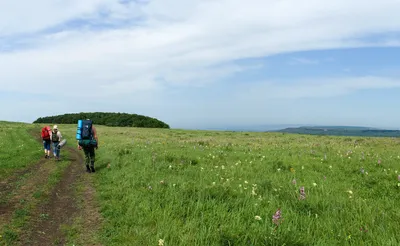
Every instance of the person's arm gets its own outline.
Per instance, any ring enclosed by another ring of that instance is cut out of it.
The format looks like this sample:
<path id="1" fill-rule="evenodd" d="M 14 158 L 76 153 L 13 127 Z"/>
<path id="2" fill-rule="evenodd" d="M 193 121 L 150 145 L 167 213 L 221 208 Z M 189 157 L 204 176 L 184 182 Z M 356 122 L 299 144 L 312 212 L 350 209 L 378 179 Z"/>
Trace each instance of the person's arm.
<path id="1" fill-rule="evenodd" d="M 62 135 L 60 131 L 58 131 L 58 134 L 57 132 L 59 139 L 60 143 L 62 140 Z"/>
<path id="2" fill-rule="evenodd" d="M 97 143 L 97 148 L 99 144 L 97 133 L 97 132 L 96 128 L 93 126 L 92 125 L 93 135 L 93 136 Z"/>

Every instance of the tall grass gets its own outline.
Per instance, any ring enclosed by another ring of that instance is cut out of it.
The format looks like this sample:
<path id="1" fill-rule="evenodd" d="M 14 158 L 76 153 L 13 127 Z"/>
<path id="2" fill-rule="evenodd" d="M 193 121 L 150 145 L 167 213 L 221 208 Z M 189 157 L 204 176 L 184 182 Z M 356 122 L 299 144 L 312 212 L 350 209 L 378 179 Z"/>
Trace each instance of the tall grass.
<path id="1" fill-rule="evenodd" d="M 13 171 L 24 168 L 33 163 L 37 162 L 43 155 L 40 154 L 43 148 L 41 144 L 35 140 L 29 132 L 32 128 L 32 125 L 20 123 L 16 123 L 0 122 L 0 180 L 5 177 L 11 174 Z M 38 133 L 38 136 L 40 136 L 40 129 Z"/>
<path id="2" fill-rule="evenodd" d="M 101 232 L 105 245 L 310 245 L 347 245 L 351 244 L 384 245 L 398 245 L 400 240 L 398 232 L 400 216 L 397 204 L 399 200 L 399 140 L 392 138 L 369 138 L 289 135 L 273 133 L 243 133 L 122 128 L 97 127 L 100 139 L 96 165 L 96 183 L 102 214 L 106 221 Z M 75 126 L 63 126 L 70 139 L 74 138 Z M 282 217 L 275 224 L 272 219 L 279 208 Z M 301 199 L 300 190 L 304 186 L 305 199 Z"/>

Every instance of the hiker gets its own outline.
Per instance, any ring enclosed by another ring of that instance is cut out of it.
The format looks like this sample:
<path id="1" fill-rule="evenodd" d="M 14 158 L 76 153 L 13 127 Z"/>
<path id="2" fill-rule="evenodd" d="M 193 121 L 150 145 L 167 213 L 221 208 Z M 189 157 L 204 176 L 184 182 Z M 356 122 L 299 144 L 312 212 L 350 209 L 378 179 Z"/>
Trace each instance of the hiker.
<path id="1" fill-rule="evenodd" d="M 50 157 L 51 143 L 51 128 L 48 126 L 44 126 L 41 131 L 41 137 L 43 141 L 43 145 L 45 154 L 45 158 L 52 158 Z"/>
<path id="2" fill-rule="evenodd" d="M 94 165 L 95 161 L 95 149 L 98 149 L 98 138 L 96 129 L 93 125 L 93 122 L 89 119 L 86 120 L 78 121 L 78 125 L 82 124 L 81 129 L 78 140 L 78 149 L 81 150 L 83 149 L 85 156 L 85 158 L 86 172 L 90 173 L 94 173 L 95 171 Z"/>
<path id="3" fill-rule="evenodd" d="M 60 148 L 58 148 L 59 143 L 61 142 L 62 138 L 61 132 L 58 130 L 58 126 L 56 125 L 53 126 L 53 131 L 51 133 L 51 138 L 53 150 L 53 154 L 56 160 L 60 160 Z"/>

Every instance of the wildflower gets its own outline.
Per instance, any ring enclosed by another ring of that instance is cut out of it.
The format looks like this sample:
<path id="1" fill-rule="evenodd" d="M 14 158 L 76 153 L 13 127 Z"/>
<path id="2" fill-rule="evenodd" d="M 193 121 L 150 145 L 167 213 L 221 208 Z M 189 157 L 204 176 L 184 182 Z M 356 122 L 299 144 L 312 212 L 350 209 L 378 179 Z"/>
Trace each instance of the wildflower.
<path id="1" fill-rule="evenodd" d="M 299 199 L 302 200 L 306 199 L 305 189 L 303 185 L 300 189 L 300 194 Z"/>
<path id="2" fill-rule="evenodd" d="M 262 218 L 261 217 L 257 215 L 256 217 L 255 215 L 255 220 L 261 220 Z"/>
<path id="3" fill-rule="evenodd" d="M 293 179 L 292 182 L 293 185 L 296 185 L 297 181 L 296 183 L 296 179 Z"/>
<path id="4" fill-rule="evenodd" d="M 294 168 L 290 168 L 290 172 L 295 173 L 295 169 Z"/>
<path id="5" fill-rule="evenodd" d="M 281 216 L 281 209 L 279 208 L 272 217 L 272 220 L 274 224 L 278 225 L 280 224 Z"/>
<path id="6" fill-rule="evenodd" d="M 313 183 L 314 188 L 316 186 L 318 185 L 315 183 Z"/>
<path id="7" fill-rule="evenodd" d="M 164 240 L 163 239 L 159 239 L 158 243 L 159 241 L 159 244 L 157 245 L 162 246 L 164 245 Z"/>
<path id="8" fill-rule="evenodd" d="M 330 165 L 329 168 L 332 169 L 332 165 Z"/>
<path id="9" fill-rule="evenodd" d="M 364 168 L 361 168 L 360 170 L 363 175 L 365 172 Z"/>
<path id="10" fill-rule="evenodd" d="M 400 175 L 398 175 L 398 181 L 400 181 Z"/>
<path id="11" fill-rule="evenodd" d="M 254 196 L 258 195 L 256 193 L 256 189 L 258 188 L 254 187 L 252 189 L 252 195 Z"/>
<path id="12" fill-rule="evenodd" d="M 346 192 L 350 193 L 348 194 L 352 194 L 354 193 L 350 190 Z"/>
<path id="13" fill-rule="evenodd" d="M 378 160 L 378 165 L 382 164 L 381 163 L 381 159 Z"/>

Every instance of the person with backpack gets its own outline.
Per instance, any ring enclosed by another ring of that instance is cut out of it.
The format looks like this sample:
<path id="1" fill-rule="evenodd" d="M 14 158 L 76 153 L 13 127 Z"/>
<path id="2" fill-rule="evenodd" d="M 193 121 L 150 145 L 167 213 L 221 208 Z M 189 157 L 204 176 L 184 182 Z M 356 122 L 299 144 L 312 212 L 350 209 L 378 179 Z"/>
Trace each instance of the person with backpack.
<path id="1" fill-rule="evenodd" d="M 53 126 L 53 131 L 51 133 L 51 138 L 53 149 L 53 154 L 56 160 L 60 160 L 60 148 L 58 148 L 59 143 L 61 142 L 62 138 L 61 132 L 58 130 L 58 126 L 56 125 Z"/>
<path id="2" fill-rule="evenodd" d="M 44 126 L 41 131 L 41 137 L 43 141 L 43 145 L 45 154 L 45 158 L 52 158 L 50 157 L 51 145 L 51 128 L 48 126 Z"/>
<path id="3" fill-rule="evenodd" d="M 98 138 L 96 129 L 93 125 L 93 122 L 89 119 L 85 119 L 87 120 L 79 120 L 78 123 L 77 139 L 78 141 L 78 149 L 84 151 L 85 157 L 86 172 L 90 173 L 94 173 L 95 171 L 94 165 L 95 161 L 95 148 L 97 151 L 98 147 Z"/>

